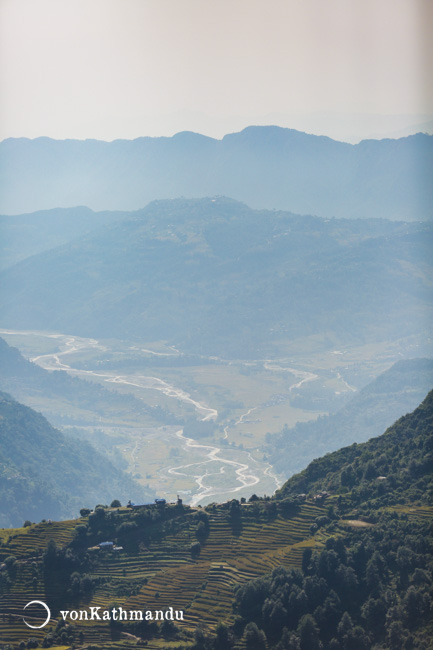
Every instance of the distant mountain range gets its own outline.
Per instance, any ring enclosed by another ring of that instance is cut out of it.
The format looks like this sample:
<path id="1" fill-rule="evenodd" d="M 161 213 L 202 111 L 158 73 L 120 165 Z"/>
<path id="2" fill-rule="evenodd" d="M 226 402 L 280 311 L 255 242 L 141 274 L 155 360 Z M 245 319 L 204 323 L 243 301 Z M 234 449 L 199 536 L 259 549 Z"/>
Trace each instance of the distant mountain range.
<path id="1" fill-rule="evenodd" d="M 31 140 L 24 138 L 8 139 L 0 143 L 1 174 L 0 189 L 0 213 L 13 214 L 49 208 L 85 205 L 96 210 L 137 210 L 155 199 L 225 195 L 243 201 L 256 208 L 282 209 L 325 217 L 365 218 L 374 217 L 409 220 L 431 219 L 433 215 L 433 197 L 431 180 L 433 157 L 433 136 L 421 133 L 396 140 L 366 140 L 355 145 L 276 126 L 252 126 L 218 140 L 190 132 L 182 132 L 172 137 L 142 138 L 109 142 L 90 140 L 54 140 L 44 137 Z"/>
<path id="2" fill-rule="evenodd" d="M 411 224 L 381 220 L 327 220 L 274 211 L 255 211 L 229 198 L 156 201 L 143 210 L 127 215 L 118 223 L 110 224 L 52 250 L 32 256 L 1 272 L 1 327 L 18 329 L 46 329 L 87 336 L 169 341 L 196 352 L 240 357 L 267 353 L 282 340 L 321 333 L 331 345 L 401 338 L 426 331 L 431 310 L 432 244 L 433 226 L 425 223 Z"/>

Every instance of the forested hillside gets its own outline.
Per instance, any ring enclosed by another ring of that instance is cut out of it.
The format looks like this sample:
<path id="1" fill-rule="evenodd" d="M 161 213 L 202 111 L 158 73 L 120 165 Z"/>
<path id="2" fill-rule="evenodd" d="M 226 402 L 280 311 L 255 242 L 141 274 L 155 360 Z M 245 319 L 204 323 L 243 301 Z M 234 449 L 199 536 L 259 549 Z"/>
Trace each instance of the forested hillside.
<path id="1" fill-rule="evenodd" d="M 0 498 L 1 504 L 0 527 L 21 526 L 25 520 L 38 521 L 42 519 L 62 519 L 77 515 L 81 507 L 93 507 L 97 502 L 108 503 L 114 498 L 139 499 L 151 495 L 151 491 L 141 487 L 127 475 L 114 466 L 88 443 L 70 438 L 53 428 L 42 415 L 17 402 L 5 393 L 0 393 Z"/>
<path id="2" fill-rule="evenodd" d="M 343 495 L 350 492 L 350 501 L 357 505 L 362 504 L 362 509 L 368 509 L 370 503 L 374 506 L 415 502 L 430 504 L 433 498 L 433 391 L 431 391 L 423 402 L 414 412 L 402 417 L 382 435 L 361 444 L 354 444 L 314 460 L 305 470 L 289 479 L 276 495 L 276 499 L 296 496 L 299 492 L 327 490 Z"/>
<path id="3" fill-rule="evenodd" d="M 281 475 L 287 477 L 299 471 L 310 461 L 330 451 L 334 451 L 354 442 L 360 443 L 379 435 L 401 416 L 413 410 L 433 386 L 433 359 L 410 359 L 397 362 L 355 394 L 337 413 L 321 416 L 316 420 L 306 423 L 299 423 L 290 429 L 286 426 L 280 433 L 268 437 L 268 445 L 267 449 L 269 460 Z"/>
<path id="4" fill-rule="evenodd" d="M 306 492 L 324 507 L 323 515 L 317 518 L 311 532 L 322 542 L 315 551 L 308 549 L 304 552 L 301 571 L 278 568 L 270 575 L 240 587 L 236 594 L 236 609 L 245 627 L 244 637 L 248 648 L 273 648 L 281 650 L 349 650 L 431 648 L 433 599 L 433 509 L 433 390 L 414 412 L 401 418 L 382 435 L 363 444 L 342 449 L 313 462 L 304 471 L 290 479 L 276 495 L 277 503 L 295 504 Z"/>

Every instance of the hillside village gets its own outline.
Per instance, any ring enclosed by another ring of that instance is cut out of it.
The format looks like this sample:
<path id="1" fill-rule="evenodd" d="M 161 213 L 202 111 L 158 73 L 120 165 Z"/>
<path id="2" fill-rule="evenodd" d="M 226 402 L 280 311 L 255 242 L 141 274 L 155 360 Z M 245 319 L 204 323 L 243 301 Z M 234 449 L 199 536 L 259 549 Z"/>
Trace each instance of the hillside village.
<path id="1" fill-rule="evenodd" d="M 160 497 L 149 504 L 98 506 L 92 511 L 84 510 L 80 520 L 34 524 L 18 530 L 0 530 L 0 603 L 5 614 L 0 621 L 0 633 L 10 647 L 19 647 L 23 637 L 22 606 L 31 600 L 46 601 L 52 612 L 93 607 L 153 611 L 183 611 L 183 620 L 159 622 L 149 618 L 147 622 L 76 620 L 66 624 L 55 614 L 48 627 L 34 632 L 35 643 L 47 647 L 116 649 L 141 646 L 148 648 L 275 648 L 300 646 L 301 650 L 338 647 L 332 640 L 347 637 L 342 646 L 381 650 L 408 647 L 427 650 L 431 631 L 431 584 L 433 492 L 431 468 L 433 391 L 414 413 L 401 418 L 386 433 L 363 444 L 347 447 L 318 459 L 286 483 L 274 497 L 244 499 L 192 508 L 179 500 L 173 504 Z M 292 613 L 283 593 L 300 594 L 303 585 L 307 598 L 303 609 Z M 319 576 L 327 586 L 319 609 L 309 589 Z M 387 594 L 388 617 L 366 614 L 379 606 L 381 594 Z M 335 611 L 328 624 L 320 623 L 320 607 L 329 607 L 332 600 Z M 329 562 L 337 563 L 330 574 L 327 568 Z M 274 610 L 264 605 L 272 601 Z M 411 601 L 420 603 L 414 610 Z M 34 611 L 34 621 L 41 615 Z"/>

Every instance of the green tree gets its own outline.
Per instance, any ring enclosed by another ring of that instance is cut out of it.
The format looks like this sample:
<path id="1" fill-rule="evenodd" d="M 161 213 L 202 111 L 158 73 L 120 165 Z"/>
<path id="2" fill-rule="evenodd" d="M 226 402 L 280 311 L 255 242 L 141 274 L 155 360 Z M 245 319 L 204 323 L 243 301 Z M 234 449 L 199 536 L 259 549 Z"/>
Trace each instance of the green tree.
<path id="1" fill-rule="evenodd" d="M 275 647 L 275 650 L 300 650 L 300 640 L 298 636 L 292 632 L 289 632 L 288 628 L 284 626 L 282 633 L 281 639 L 280 640 Z"/>
<path id="2" fill-rule="evenodd" d="M 220 622 L 217 626 L 216 629 L 215 650 L 229 650 L 233 645 L 233 638 L 228 627 L 224 623 Z"/>
<path id="3" fill-rule="evenodd" d="M 389 627 L 388 632 L 388 636 L 389 646 L 390 650 L 401 650 L 402 647 L 405 640 L 405 636 L 403 627 L 401 621 L 393 621 Z"/>
<path id="4" fill-rule="evenodd" d="M 246 646 L 247 650 L 266 650 L 266 637 L 263 631 L 258 628 L 255 622 L 251 622 L 246 625 L 243 636 Z"/>
<path id="5" fill-rule="evenodd" d="M 195 534 L 198 540 L 202 542 L 204 541 L 206 537 L 208 532 L 205 524 L 203 521 L 199 521 L 199 522 L 196 528 Z"/>
<path id="6" fill-rule="evenodd" d="M 297 633 L 300 639 L 300 650 L 322 650 L 322 644 L 319 638 L 319 632 L 318 627 L 314 619 L 310 614 L 307 614 L 302 617 L 298 626 Z"/>

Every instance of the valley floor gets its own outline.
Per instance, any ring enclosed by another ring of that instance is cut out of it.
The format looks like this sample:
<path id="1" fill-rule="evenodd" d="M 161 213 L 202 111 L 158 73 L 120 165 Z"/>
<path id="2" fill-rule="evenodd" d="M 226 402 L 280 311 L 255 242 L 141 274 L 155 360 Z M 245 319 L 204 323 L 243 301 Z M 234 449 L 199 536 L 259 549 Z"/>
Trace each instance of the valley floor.
<path id="1" fill-rule="evenodd" d="M 114 340 L 104 341 L 50 332 L 1 330 L 0 334 L 32 361 L 48 371 L 57 370 L 104 386 L 124 395 L 132 395 L 153 408 L 151 413 L 129 412 L 126 417 L 112 409 L 83 408 L 81 404 L 66 399 L 59 401 L 34 393 L 26 396 L 26 404 L 41 411 L 55 425 L 86 438 L 113 456 L 120 457 L 135 478 L 169 500 L 174 500 L 177 494 L 192 505 L 221 502 L 233 497 L 272 494 L 287 477 L 278 475 L 263 454 L 267 434 L 279 431 L 286 424 L 290 427 L 299 422 L 308 421 L 337 408 L 360 387 L 391 363 L 419 345 L 413 340 L 325 352 L 320 342 L 309 340 L 286 346 L 286 356 L 277 359 L 247 360 L 231 360 L 187 354 L 160 341 L 144 345 Z M 187 423 L 193 419 L 203 422 L 203 430 L 196 426 L 192 435 Z M 300 468 L 312 459 L 307 457 Z"/>

